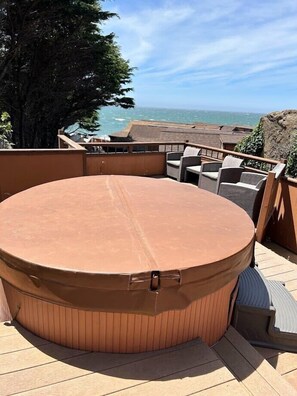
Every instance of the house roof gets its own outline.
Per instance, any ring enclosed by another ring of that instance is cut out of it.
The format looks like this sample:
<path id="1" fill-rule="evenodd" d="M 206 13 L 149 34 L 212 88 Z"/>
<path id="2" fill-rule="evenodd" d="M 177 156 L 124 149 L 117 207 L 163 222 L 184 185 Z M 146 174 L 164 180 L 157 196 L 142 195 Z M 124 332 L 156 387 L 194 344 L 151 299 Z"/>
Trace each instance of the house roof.
<path id="1" fill-rule="evenodd" d="M 149 141 L 178 141 L 182 142 L 189 141 L 192 143 L 217 147 L 221 147 L 222 143 L 236 143 L 241 140 L 244 136 L 252 131 L 251 127 L 224 126 L 224 125 L 200 123 L 190 124 L 181 124 L 169 122 L 153 121 L 132 121 L 126 129 L 118 133 L 111 134 L 111 140 L 124 139 L 141 142 L 142 141 L 148 142 Z"/>
<path id="2" fill-rule="evenodd" d="M 242 140 L 245 135 L 246 134 L 221 134 L 220 137 L 220 141 L 224 144 L 236 144 Z"/>

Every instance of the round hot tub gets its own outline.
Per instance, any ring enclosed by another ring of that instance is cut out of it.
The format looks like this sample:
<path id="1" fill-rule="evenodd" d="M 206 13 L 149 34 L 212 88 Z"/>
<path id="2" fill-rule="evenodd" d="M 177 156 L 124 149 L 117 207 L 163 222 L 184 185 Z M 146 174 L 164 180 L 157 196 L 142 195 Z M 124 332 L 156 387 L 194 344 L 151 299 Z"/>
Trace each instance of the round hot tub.
<path id="1" fill-rule="evenodd" d="M 200 337 L 211 346 L 224 334 L 228 325 L 235 295 L 238 275 L 250 264 L 253 255 L 254 239 L 254 225 L 245 212 L 232 203 L 216 195 L 187 184 L 177 183 L 170 180 L 127 176 L 89 176 L 52 182 L 35 187 L 15 195 L 0 204 L 0 274 L 12 316 L 25 327 L 43 338 L 70 347 L 95 351 L 114 352 L 137 352 L 155 350 L 168 347 Z"/>

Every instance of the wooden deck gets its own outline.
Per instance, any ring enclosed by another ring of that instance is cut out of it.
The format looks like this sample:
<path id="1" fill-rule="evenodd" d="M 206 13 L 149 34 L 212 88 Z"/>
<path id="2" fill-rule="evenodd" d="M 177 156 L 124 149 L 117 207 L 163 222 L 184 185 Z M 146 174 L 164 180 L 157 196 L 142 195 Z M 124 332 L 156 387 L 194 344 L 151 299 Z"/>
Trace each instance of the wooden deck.
<path id="1" fill-rule="evenodd" d="M 199 339 L 176 347 L 156 352 L 120 355 L 116 354 L 94 353 L 64 348 L 37 337 L 24 329 L 16 323 L 0 323 L 0 395 L 20 394 L 29 395 L 104 395 L 111 394 L 136 395 L 156 394 L 169 395 L 282 395 L 297 395 L 297 354 L 262 348 L 254 348 L 231 327 L 219 343 L 211 349 Z M 256 259 L 267 278 L 285 280 L 287 286 L 297 298 L 297 266 L 280 257 L 258 243 L 256 249 Z"/>
<path id="2" fill-rule="evenodd" d="M 276 254 L 276 253 L 260 244 L 256 244 L 256 260 L 261 270 L 267 279 L 284 281 L 286 287 L 297 301 L 297 265 Z M 285 352 L 278 350 L 266 348 L 260 348 L 256 348 L 279 373 L 289 382 L 294 386 L 297 392 L 297 354 Z"/>

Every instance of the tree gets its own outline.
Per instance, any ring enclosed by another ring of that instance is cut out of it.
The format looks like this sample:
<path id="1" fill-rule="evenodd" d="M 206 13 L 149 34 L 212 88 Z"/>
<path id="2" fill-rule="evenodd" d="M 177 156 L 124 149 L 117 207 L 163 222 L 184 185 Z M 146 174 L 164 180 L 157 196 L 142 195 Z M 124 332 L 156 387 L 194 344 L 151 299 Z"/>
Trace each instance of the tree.
<path id="1" fill-rule="evenodd" d="M 257 126 L 253 129 L 252 133 L 244 137 L 235 147 L 234 151 L 235 151 L 254 156 L 261 157 L 263 156 L 264 141 L 263 132 L 263 126 L 261 120 L 260 120 Z M 263 170 L 267 170 L 267 165 L 255 160 L 244 160 L 243 164 L 254 168 Z"/>
<path id="2" fill-rule="evenodd" d="M 97 110 L 103 106 L 116 105 L 128 108 L 134 106 L 134 100 L 126 95 L 133 89 L 129 87 L 133 70 L 121 56 L 113 34 L 103 35 L 99 25 L 116 15 L 102 10 L 101 3 L 95 0 L 14 0 L 0 0 L 0 108 L 10 114 L 13 131 L 12 139 L 16 147 L 30 148 L 37 147 L 54 147 L 58 129 L 67 127 L 77 122 L 90 130 L 98 128 Z"/>
<path id="3" fill-rule="evenodd" d="M 0 114 L 0 149 L 6 149 L 11 148 L 11 143 L 10 145 L 11 139 L 11 134 L 12 130 L 9 115 L 5 112 L 1 113 Z"/>

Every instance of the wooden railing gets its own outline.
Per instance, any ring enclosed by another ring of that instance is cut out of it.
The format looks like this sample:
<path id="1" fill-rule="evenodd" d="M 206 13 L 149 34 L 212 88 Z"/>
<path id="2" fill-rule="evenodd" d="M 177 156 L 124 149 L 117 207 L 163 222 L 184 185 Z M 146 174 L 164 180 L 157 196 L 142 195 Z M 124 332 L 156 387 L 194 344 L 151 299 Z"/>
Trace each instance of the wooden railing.
<path id="1" fill-rule="evenodd" d="M 72 149 L 86 151 L 85 148 L 81 145 L 75 142 L 71 139 L 64 135 L 58 135 L 58 148 L 61 149 Z"/>
<path id="2" fill-rule="evenodd" d="M 280 179 L 283 175 L 285 171 L 285 164 L 279 163 L 274 168 L 272 171 L 268 172 L 265 188 L 262 201 L 261 207 L 257 224 L 256 235 L 256 239 L 258 242 L 262 242 L 268 225 L 269 221 L 273 215 L 275 210 L 276 198 L 279 185 Z"/>
<path id="3" fill-rule="evenodd" d="M 248 167 L 247 168 L 260 173 L 266 173 L 274 168 L 280 161 L 254 156 L 237 152 L 227 150 L 204 145 L 193 144 L 189 142 L 156 142 L 98 142 L 80 143 L 80 146 L 86 148 L 88 154 L 98 154 L 102 155 L 107 154 L 131 154 L 157 152 L 184 151 L 185 146 L 197 147 L 201 149 L 203 159 L 208 160 L 221 161 L 225 156 L 230 155 L 250 161 L 255 161 L 264 165 L 266 169 L 265 171 Z"/>
<path id="4" fill-rule="evenodd" d="M 223 149 L 211 147 L 211 146 L 200 145 L 188 143 L 189 146 L 194 147 L 201 148 L 202 152 L 202 156 L 205 160 L 209 159 L 210 160 L 217 160 L 222 161 L 225 156 L 229 155 L 246 160 L 250 161 L 254 161 L 265 165 L 266 171 L 261 170 L 250 167 L 245 167 L 247 168 L 260 173 L 266 173 L 274 168 L 280 161 L 254 156 L 247 154 L 242 153 Z"/>
<path id="5" fill-rule="evenodd" d="M 280 181 L 276 197 L 274 214 L 269 224 L 268 234 L 272 241 L 288 249 L 297 254 L 297 179 L 286 177 L 282 177 Z"/>
<path id="6" fill-rule="evenodd" d="M 135 153 L 133 154 L 142 153 L 158 152 L 179 151 L 183 151 L 186 144 L 179 142 L 92 142 L 88 143 L 80 143 L 81 146 L 87 149 L 88 154 L 120 154 Z"/>

